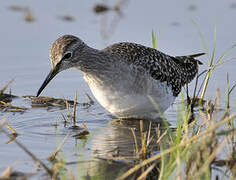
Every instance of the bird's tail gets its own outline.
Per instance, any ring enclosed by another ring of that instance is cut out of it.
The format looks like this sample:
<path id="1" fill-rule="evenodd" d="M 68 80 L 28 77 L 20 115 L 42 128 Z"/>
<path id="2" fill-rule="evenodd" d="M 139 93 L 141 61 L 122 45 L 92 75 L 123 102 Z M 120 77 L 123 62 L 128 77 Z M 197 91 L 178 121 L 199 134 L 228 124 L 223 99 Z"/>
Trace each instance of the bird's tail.
<path id="1" fill-rule="evenodd" d="M 185 56 L 178 56 L 174 57 L 175 61 L 176 62 L 180 65 L 182 70 L 183 70 L 184 79 L 185 79 L 183 83 L 184 83 L 183 85 L 192 81 L 196 75 L 197 74 L 199 65 L 202 65 L 203 63 L 195 58 L 206 54 L 204 53 L 196 53 L 198 54 L 194 54 Z"/>
<path id="2" fill-rule="evenodd" d="M 185 56 L 188 57 L 195 59 L 194 60 L 198 62 L 199 66 L 200 65 L 204 64 L 200 61 L 194 58 L 207 54 L 205 53 L 196 53 L 198 54 L 193 54 Z"/>

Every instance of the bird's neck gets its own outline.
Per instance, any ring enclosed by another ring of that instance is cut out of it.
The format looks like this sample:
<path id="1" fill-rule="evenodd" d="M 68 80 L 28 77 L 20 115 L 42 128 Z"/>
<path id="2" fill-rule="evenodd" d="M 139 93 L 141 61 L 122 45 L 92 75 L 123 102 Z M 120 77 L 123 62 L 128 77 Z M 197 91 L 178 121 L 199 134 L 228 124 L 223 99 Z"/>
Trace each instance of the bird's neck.
<path id="1" fill-rule="evenodd" d="M 78 68 L 79 69 L 84 73 L 87 74 L 89 74 L 97 76 L 101 75 L 105 73 L 109 73 L 109 71 L 113 71 L 115 67 L 119 60 L 115 57 L 110 54 L 87 46 L 87 47 L 84 48 L 81 58 L 79 61 L 80 61 Z"/>

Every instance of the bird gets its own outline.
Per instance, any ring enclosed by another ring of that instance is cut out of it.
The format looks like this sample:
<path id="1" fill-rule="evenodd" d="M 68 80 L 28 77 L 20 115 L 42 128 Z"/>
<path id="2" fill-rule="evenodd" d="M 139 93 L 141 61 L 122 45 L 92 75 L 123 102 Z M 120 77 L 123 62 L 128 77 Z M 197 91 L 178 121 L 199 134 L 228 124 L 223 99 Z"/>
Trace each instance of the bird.
<path id="1" fill-rule="evenodd" d="M 101 105 L 114 116 L 120 119 L 142 119 L 155 120 L 159 118 L 161 114 L 173 104 L 176 98 L 181 91 L 182 87 L 191 82 L 198 73 L 199 66 L 203 63 L 195 58 L 206 53 L 201 53 L 183 56 L 171 56 L 151 47 L 147 47 L 137 43 L 125 42 L 116 43 L 100 50 L 91 47 L 79 38 L 73 35 L 64 35 L 60 37 L 51 45 L 49 55 L 52 68 L 37 93 L 37 98 L 50 81 L 60 72 L 70 68 L 75 68 L 81 71 L 85 80 L 88 84 L 91 91 L 94 96 Z M 151 102 L 151 98 L 157 106 L 157 107 Z"/>

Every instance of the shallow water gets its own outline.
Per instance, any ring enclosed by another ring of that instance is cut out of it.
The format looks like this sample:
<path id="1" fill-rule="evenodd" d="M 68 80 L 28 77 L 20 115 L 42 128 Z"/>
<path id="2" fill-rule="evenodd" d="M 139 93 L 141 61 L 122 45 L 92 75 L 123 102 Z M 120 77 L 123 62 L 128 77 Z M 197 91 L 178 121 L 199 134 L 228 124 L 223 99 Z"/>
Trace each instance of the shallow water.
<path id="1" fill-rule="evenodd" d="M 217 21 L 217 42 L 216 57 L 220 57 L 224 51 L 236 42 L 235 34 L 236 26 L 233 22 L 236 12 L 234 1 L 189 1 L 185 0 L 173 2 L 169 0 L 161 2 L 155 1 L 128 1 L 121 6 L 122 16 L 114 11 L 100 14 L 94 14 L 93 9 L 95 2 L 83 1 L 66 2 L 61 0 L 47 2 L 23 0 L 19 2 L 10 0 L 0 2 L 0 20 L 1 24 L 0 33 L 0 47 L 1 51 L 0 58 L 0 87 L 4 86 L 9 80 L 14 79 L 14 81 L 10 86 L 12 94 L 20 95 L 35 95 L 37 91 L 50 69 L 50 64 L 48 56 L 48 50 L 52 42 L 63 34 L 72 34 L 81 38 L 90 46 L 101 49 L 110 44 L 122 41 L 129 41 L 151 46 L 151 31 L 161 32 L 160 38 L 158 42 L 158 49 L 170 55 L 183 55 L 202 52 L 204 49 L 196 29 L 192 22 L 196 22 L 201 30 L 207 45 L 211 51 L 213 43 L 214 25 Z M 110 152 L 119 147 L 124 154 L 134 147 L 129 144 L 132 140 L 130 128 L 134 124 L 124 126 L 113 122 L 111 115 L 96 102 L 90 108 L 78 107 L 77 121 L 80 126 L 83 120 L 88 127 L 90 134 L 86 140 L 77 140 L 70 136 L 63 147 L 62 157 L 68 162 L 74 161 L 87 162 L 95 154 L 103 155 Z M 60 142 L 71 129 L 64 126 L 61 114 L 66 114 L 67 110 L 39 108 L 32 108 L 29 100 L 18 98 L 12 104 L 29 108 L 25 113 L 0 113 L 0 119 L 7 118 L 7 122 L 19 133 L 17 139 L 48 165 L 51 165 L 46 159 L 57 147 Z M 80 102 L 88 101 L 85 92 L 93 97 L 80 72 L 76 70 L 69 70 L 59 74 L 46 88 L 42 95 L 54 97 L 73 99 L 77 89 Z M 34 162 L 13 142 L 5 144 L 8 140 L 4 134 L 0 134 L 0 173 L 7 167 L 17 162 L 13 169 L 25 172 L 32 172 L 35 167 Z M 206 97 L 211 98 L 215 97 L 215 91 L 218 86 L 223 97 L 226 87 L 226 74 L 229 73 L 231 84 L 236 83 L 235 73 L 236 61 L 225 64 L 215 71 L 210 82 Z M 107 164 L 97 160 L 94 164 L 82 163 L 68 165 L 81 176 L 85 176 L 91 166 L 96 167 L 104 167 L 104 174 L 108 174 L 110 168 Z M 14 11 L 8 8 L 12 5 L 27 6 L 37 21 L 28 23 L 24 20 L 24 13 L 20 11 Z M 176 106 L 175 104 L 166 111 L 165 115 L 173 127 L 176 123 Z M 64 15 L 72 15 L 76 21 L 63 21 L 60 17 Z M 201 71 L 206 68 L 207 62 L 206 56 L 199 59 L 205 64 L 201 67 Z M 226 58 L 236 57 L 236 53 L 234 49 Z M 230 98 L 233 103 L 236 99 L 235 91 Z M 114 5 L 110 0 L 109 5 Z"/>

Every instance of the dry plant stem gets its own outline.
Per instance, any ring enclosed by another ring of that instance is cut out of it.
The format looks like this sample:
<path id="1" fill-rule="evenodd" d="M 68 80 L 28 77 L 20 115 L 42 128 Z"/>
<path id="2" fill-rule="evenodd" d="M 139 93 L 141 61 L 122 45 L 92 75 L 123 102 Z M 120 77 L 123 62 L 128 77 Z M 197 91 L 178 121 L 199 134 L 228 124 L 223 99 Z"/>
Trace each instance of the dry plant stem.
<path id="1" fill-rule="evenodd" d="M 201 99 L 203 99 L 208 85 L 209 79 L 211 74 L 211 70 L 209 69 L 206 76 L 205 81 L 202 92 L 201 97 Z"/>
<path id="2" fill-rule="evenodd" d="M 147 176 L 149 173 L 149 172 L 153 171 L 152 170 L 156 165 L 156 163 L 154 163 L 144 171 L 137 179 L 138 180 L 145 180 Z"/>
<path id="3" fill-rule="evenodd" d="M 141 138 L 142 144 L 142 148 L 140 153 L 142 154 L 142 158 L 143 160 L 146 159 L 147 148 L 146 143 L 146 134 L 147 133 L 143 132 Z"/>
<path id="4" fill-rule="evenodd" d="M 161 139 L 167 134 L 167 130 L 163 133 L 162 134 L 158 139 L 156 143 L 158 143 L 156 144 L 160 143 Z"/>
<path id="5" fill-rule="evenodd" d="M 140 121 L 140 126 L 141 138 L 142 150 L 141 148 L 142 159 L 145 159 L 147 150 L 146 145 L 146 132 L 144 132 L 143 127 L 143 120 Z"/>
<path id="6" fill-rule="evenodd" d="M 200 169 L 193 177 L 193 179 L 198 179 L 200 176 L 209 165 L 214 159 L 216 156 L 226 143 L 226 137 L 215 150 L 214 150 L 206 161 Z"/>
<path id="7" fill-rule="evenodd" d="M 88 97 L 89 101 L 90 104 L 94 104 L 94 100 L 90 97 L 88 93 L 85 92 L 86 96 Z"/>
<path id="8" fill-rule="evenodd" d="M 52 161 L 53 161 L 58 153 L 61 149 L 65 142 L 68 138 L 70 134 L 70 132 L 67 133 L 67 134 L 61 142 L 57 148 L 56 151 L 51 154 L 48 159 Z"/>
<path id="9" fill-rule="evenodd" d="M 8 129 L 12 131 L 12 134 L 17 135 L 19 134 L 17 133 L 16 130 L 13 129 L 9 124 L 5 123 L 5 125 Z"/>
<path id="10" fill-rule="evenodd" d="M 85 130 L 89 132 L 87 125 L 82 121 L 83 127 L 84 125 Z"/>
<path id="11" fill-rule="evenodd" d="M 217 123 L 213 126 L 201 134 L 198 134 L 189 139 L 184 142 L 183 141 L 179 144 L 175 146 L 165 150 L 162 152 L 158 154 L 153 156 L 150 158 L 143 161 L 139 164 L 130 169 L 125 173 L 121 176 L 116 179 L 122 180 L 126 178 L 142 167 L 162 157 L 163 156 L 172 152 L 178 148 L 183 147 L 196 140 L 203 136 L 208 134 L 209 133 L 210 133 L 216 129 L 221 125 L 226 123 L 235 118 L 236 118 L 236 113 L 233 114 L 227 117 L 223 120 Z"/>
<path id="12" fill-rule="evenodd" d="M 0 177 L 0 179 L 9 179 L 12 172 L 12 167 L 13 169 L 12 165 L 10 166 L 5 169 Z"/>
<path id="13" fill-rule="evenodd" d="M 64 121 L 64 122 L 68 122 L 67 121 L 64 115 L 63 114 L 62 112 L 61 114 Z"/>
<path id="14" fill-rule="evenodd" d="M 141 157 L 144 161 L 146 154 L 145 150 L 146 152 L 145 142 L 145 133 L 143 131 L 143 120 L 140 121 L 140 126 L 141 140 L 141 149 L 139 153 L 139 158 L 141 154 Z M 142 168 L 142 172 L 144 172 L 144 165 Z"/>
<path id="15" fill-rule="evenodd" d="M 137 156 L 137 154 L 139 150 L 138 149 L 137 138 L 133 128 L 131 128 L 131 131 L 133 135 L 135 144 L 135 153 Z"/>
<path id="16" fill-rule="evenodd" d="M 70 107 L 68 101 L 64 98 L 63 98 L 65 102 L 67 111 L 67 115 L 68 117 L 72 117 L 71 110 L 70 112 Z"/>
<path id="17" fill-rule="evenodd" d="M 4 143 L 7 144 L 8 144 L 15 140 L 18 135 L 16 134 L 12 134 L 14 135 L 10 138 L 12 139 L 10 139 L 6 142 Z"/>
<path id="18" fill-rule="evenodd" d="M 12 135 L 14 136 L 10 136 L 12 137 L 6 142 L 4 143 L 7 144 L 15 140 L 15 139 L 18 135 L 18 134 L 11 126 L 6 123 L 6 118 L 7 120 L 6 116 L 0 123 L 0 128 L 5 125 L 6 127 L 12 131 Z M 1 129 L 0 131 L 1 133 Z"/>
<path id="19" fill-rule="evenodd" d="M 149 128 L 147 137 L 147 141 L 146 145 L 148 148 L 150 141 L 151 143 L 152 137 L 150 139 L 151 131 L 151 127 L 152 123 L 150 121 Z"/>
<path id="20" fill-rule="evenodd" d="M 13 141 L 27 154 L 37 163 L 39 163 L 46 171 L 52 178 L 53 175 L 53 171 L 49 168 L 39 159 L 31 152 L 23 145 L 19 142 L 16 140 Z M 10 138 L 11 138 L 11 136 L 8 132 L 1 128 L 1 131 L 5 134 Z"/>
<path id="21" fill-rule="evenodd" d="M 75 98 L 73 108 L 73 125 L 76 126 L 76 106 L 78 97 L 78 93 L 76 91 Z"/>
<path id="22" fill-rule="evenodd" d="M 4 92 L 8 87 L 14 80 L 13 78 L 12 80 L 7 83 L 0 91 L 0 94 L 4 93 Z"/>

